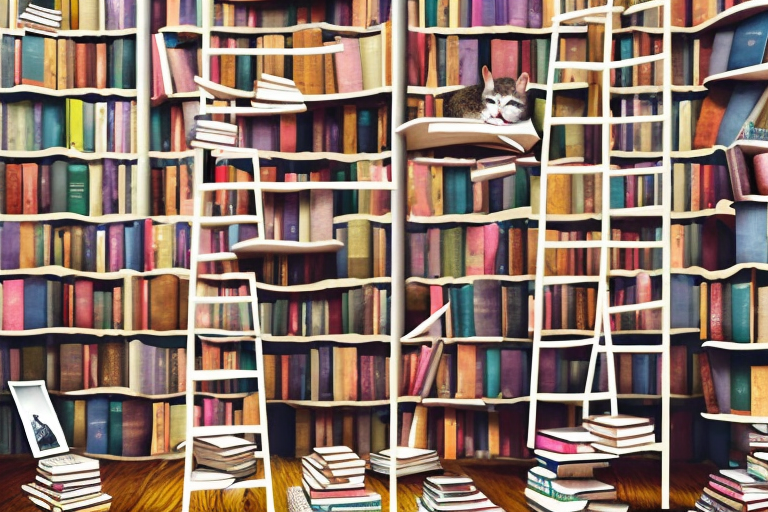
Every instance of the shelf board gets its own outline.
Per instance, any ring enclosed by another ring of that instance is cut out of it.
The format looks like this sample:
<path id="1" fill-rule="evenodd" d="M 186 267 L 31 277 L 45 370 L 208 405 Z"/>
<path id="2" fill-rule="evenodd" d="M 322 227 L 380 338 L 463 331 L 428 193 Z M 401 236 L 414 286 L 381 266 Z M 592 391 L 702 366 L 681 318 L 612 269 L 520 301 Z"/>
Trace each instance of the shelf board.
<path id="1" fill-rule="evenodd" d="M 392 182 L 384 181 L 317 181 L 295 182 L 265 182 L 254 183 L 253 188 L 262 192 L 279 193 L 286 193 L 310 190 L 349 190 L 358 191 L 362 190 L 383 191 L 390 191 L 395 190 L 395 186 Z"/>
<path id="2" fill-rule="evenodd" d="M 386 399 L 381 400 L 373 400 L 365 401 L 361 400 L 355 401 L 344 400 L 324 401 L 302 400 L 267 400 L 267 404 L 277 404 L 277 403 L 295 406 L 322 408 L 351 407 L 370 407 L 385 406 L 390 404 L 390 400 Z"/>
<path id="3" fill-rule="evenodd" d="M 406 340 L 402 340 L 401 343 L 406 344 L 420 344 L 435 341 L 437 338 L 443 340 L 444 344 L 467 343 L 532 343 L 532 339 L 528 338 L 509 338 L 498 336 L 484 336 L 462 337 L 447 337 L 441 336 L 437 337 L 425 336 L 417 336 Z"/>
<path id="4" fill-rule="evenodd" d="M 187 330 L 171 330 L 167 331 L 145 330 L 104 329 L 94 329 L 71 327 L 53 327 L 51 328 L 45 328 L 21 330 L 0 330 L 0 336 L 14 337 L 29 336 L 34 336 L 50 334 L 86 335 L 99 337 L 110 336 L 138 336 L 140 335 L 162 337 L 173 337 L 186 336 Z"/>
<path id="5" fill-rule="evenodd" d="M 509 220 L 532 218 L 531 207 L 520 207 L 487 214 L 480 213 L 462 214 L 453 214 L 430 216 L 421 216 L 409 215 L 406 221 L 416 224 L 433 224 L 456 223 L 481 224 L 487 224 Z"/>
<path id="6" fill-rule="evenodd" d="M 184 392 L 172 393 L 153 395 L 144 394 L 126 387 L 98 387 L 87 389 L 58 393 L 63 396 L 84 396 L 113 395 L 118 395 L 156 400 L 162 400 L 186 396 Z"/>
<path id="7" fill-rule="evenodd" d="M 750 0 L 750 1 L 737 5 L 720 13 L 714 17 L 702 23 L 692 27 L 680 27 L 672 26 L 672 33 L 690 34 L 694 34 L 726 25 L 736 23 L 760 12 L 768 10 L 768 1 L 764 0 Z"/>
<path id="8" fill-rule="evenodd" d="M 347 223 L 353 220 L 367 220 L 370 222 L 384 224 L 392 224 L 392 217 L 390 212 L 383 215 L 376 215 L 360 213 L 354 213 L 352 214 L 347 214 L 334 217 L 332 222 L 335 224 Z"/>
<path id="9" fill-rule="evenodd" d="M 56 32 L 46 33 L 47 37 L 72 39 L 81 38 L 116 38 L 135 35 L 137 34 L 137 28 L 125 28 L 127 29 L 104 30 L 57 30 Z M 3 29 L 0 34 L 24 35 L 27 29 Z"/>
<path id="10" fill-rule="evenodd" d="M 653 94 L 661 94 L 663 91 L 663 86 L 651 85 L 647 85 L 645 86 L 615 87 L 613 85 L 610 89 L 611 94 L 618 95 Z M 673 85 L 671 88 L 672 92 L 681 94 L 707 92 L 709 90 L 704 86 Z"/>
<path id="11" fill-rule="evenodd" d="M 122 279 L 126 277 L 146 277 L 164 275 L 189 276 L 190 272 L 188 269 L 176 268 L 169 268 L 157 269 L 149 271 L 137 271 L 128 269 L 124 269 L 114 272 L 106 272 L 102 273 L 81 271 L 58 266 L 51 265 L 42 267 L 0 270 L 0 276 L 31 275 L 49 275 L 62 277 L 67 276 L 73 276 L 106 281 Z"/>
<path id="12" fill-rule="evenodd" d="M 746 424 L 759 423 L 768 423 L 768 417 L 762 416 L 757 416 L 733 414 L 715 414 L 703 412 L 701 414 L 703 418 L 711 420 L 733 423 L 742 423 Z"/>
<path id="13" fill-rule="evenodd" d="M 37 222 L 69 220 L 97 224 L 117 223 L 128 222 L 143 220 L 150 218 L 160 224 L 190 223 L 192 220 L 192 216 L 143 216 L 131 214 L 114 214 L 98 216 L 91 216 L 83 215 L 67 212 L 28 215 L 8 215 L 0 214 L 0 222 Z"/>
<path id="14" fill-rule="evenodd" d="M 443 286 L 455 284 L 471 284 L 478 280 L 496 280 L 504 282 L 520 282 L 533 281 L 536 275 L 530 274 L 513 276 L 509 275 L 492 274 L 488 275 L 472 275 L 457 277 L 440 277 L 436 278 L 414 277 L 406 278 L 406 284 L 417 283 L 427 285 L 436 285 Z"/>
<path id="15" fill-rule="evenodd" d="M 757 81 L 768 80 L 768 62 L 756 65 L 728 71 L 707 77 L 703 80 L 704 85 L 719 81 L 728 80 L 751 81 Z"/>
<path id="16" fill-rule="evenodd" d="M 33 151 L 9 150 L 0 150 L 0 157 L 5 158 L 15 158 L 28 160 L 31 159 L 60 156 L 75 159 L 90 161 L 105 159 L 111 159 L 128 161 L 137 160 L 139 155 L 135 153 L 97 152 L 84 152 L 72 149 L 61 147 L 56 147 Z"/>
<path id="17" fill-rule="evenodd" d="M 339 343 L 356 344 L 378 342 L 389 343 L 391 339 L 391 335 L 374 335 L 352 334 L 334 334 L 307 336 L 292 335 L 282 336 L 278 336 L 264 333 L 261 337 L 263 342 L 279 342 L 306 343 L 327 341 L 331 341 Z"/>
<path id="18" fill-rule="evenodd" d="M 381 94 L 387 94 L 392 92 L 392 86 L 383 86 L 375 88 L 366 89 L 359 91 L 344 93 L 327 94 L 303 95 L 303 100 L 308 103 L 319 102 L 340 101 L 375 96 Z"/>
<path id="19" fill-rule="evenodd" d="M 331 279 L 327 279 L 313 283 L 308 284 L 288 285 L 284 286 L 257 282 L 256 289 L 284 293 L 305 293 L 324 290 L 342 288 L 352 288 L 359 287 L 370 284 L 391 284 L 391 277 L 375 277 L 364 279 L 353 278 Z"/>
<path id="20" fill-rule="evenodd" d="M 61 89 L 53 89 L 45 87 L 30 85 L 18 85 L 8 88 L 0 88 L 0 94 L 37 94 L 52 97 L 66 97 L 92 95 L 96 95 L 105 97 L 118 96 L 124 98 L 137 98 L 137 89 L 102 88 L 88 87 L 83 88 Z"/>
<path id="21" fill-rule="evenodd" d="M 523 153 L 531 149 L 540 139 L 530 120 L 514 124 L 499 126 L 488 124 L 479 120 L 460 118 L 433 118 L 425 117 L 411 120 L 398 127 L 395 131 L 407 138 L 407 150 L 415 150 L 456 145 L 479 145 L 492 147 L 509 151 Z M 515 145 L 511 144 L 504 139 L 515 139 Z"/>
<path id="22" fill-rule="evenodd" d="M 258 151 L 253 149 L 253 157 L 264 159 L 274 159 L 296 161 L 308 161 L 327 160 L 346 163 L 352 163 L 360 161 L 372 161 L 385 160 L 391 158 L 391 151 L 386 151 L 378 153 L 354 153 L 350 154 L 330 152 L 301 152 L 297 153 L 274 151 Z M 252 158 L 250 157 L 240 156 L 239 158 Z"/>
<path id="23" fill-rule="evenodd" d="M 279 34 L 289 34 L 308 29 L 319 28 L 322 30 L 342 34 L 356 35 L 375 34 L 382 31 L 383 25 L 377 25 L 365 27 L 337 25 L 325 22 L 313 22 L 284 27 L 239 27 L 217 26 L 211 26 L 211 33 L 235 34 L 246 35 Z"/>
<path id="24" fill-rule="evenodd" d="M 409 32 L 442 35 L 484 35 L 507 34 L 534 35 L 548 35 L 552 33 L 552 27 L 536 28 L 530 28 L 507 25 L 459 27 L 452 28 L 446 27 L 420 27 L 412 26 L 408 27 Z M 586 33 L 588 27 L 584 26 L 582 32 Z"/>
<path id="25" fill-rule="evenodd" d="M 713 348 L 732 351 L 759 351 L 768 350 L 768 343 L 743 343 L 731 341 L 713 341 L 709 340 L 702 343 L 702 348 Z"/>
<path id="26" fill-rule="evenodd" d="M 266 254 L 311 254 L 336 252 L 343 248 L 344 244 L 337 240 L 329 240 L 317 242 L 300 242 L 277 240 L 252 239 L 239 242 L 233 245 L 230 250 L 239 257 L 245 257 Z"/>
<path id="27" fill-rule="evenodd" d="M 733 202 L 726 199 L 722 199 L 716 204 L 715 208 L 703 209 L 705 210 L 679 212 L 671 211 L 671 219 L 674 220 L 691 219 L 703 217 L 710 217 L 714 215 L 727 215 L 731 216 L 735 215 L 735 211 L 732 206 Z"/>
<path id="28" fill-rule="evenodd" d="M 132 462 L 143 462 L 157 460 L 177 460 L 185 458 L 185 452 L 183 451 L 145 456 L 131 457 L 120 456 L 105 454 L 95 454 L 87 452 L 81 449 L 71 448 L 70 451 L 92 458 L 106 460 Z"/>
<path id="29" fill-rule="evenodd" d="M 169 152 L 159 151 L 149 151 L 148 154 L 149 158 L 166 159 L 172 159 L 194 157 L 195 153 L 195 149 L 188 149 L 190 150 L 182 151 Z"/>

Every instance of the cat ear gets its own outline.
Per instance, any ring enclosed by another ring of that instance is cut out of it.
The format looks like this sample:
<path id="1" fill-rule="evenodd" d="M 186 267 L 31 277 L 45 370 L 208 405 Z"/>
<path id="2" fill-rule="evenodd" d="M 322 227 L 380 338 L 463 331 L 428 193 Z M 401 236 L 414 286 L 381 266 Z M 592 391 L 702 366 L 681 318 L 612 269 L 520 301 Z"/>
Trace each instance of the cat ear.
<path id="1" fill-rule="evenodd" d="M 518 78 L 516 84 L 516 92 L 521 95 L 525 94 L 526 90 L 529 80 L 529 76 L 527 72 L 523 72 Z"/>
<path id="2" fill-rule="evenodd" d="M 485 91 L 493 91 L 494 87 L 494 83 L 492 74 L 488 67 L 484 65 L 482 69 L 482 74 L 485 86 Z"/>

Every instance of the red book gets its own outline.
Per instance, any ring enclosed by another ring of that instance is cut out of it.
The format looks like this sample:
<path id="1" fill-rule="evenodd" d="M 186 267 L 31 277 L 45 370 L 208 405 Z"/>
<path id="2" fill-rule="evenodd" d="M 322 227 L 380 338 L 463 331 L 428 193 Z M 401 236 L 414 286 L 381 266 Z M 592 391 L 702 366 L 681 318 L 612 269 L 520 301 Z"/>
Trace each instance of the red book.
<path id="1" fill-rule="evenodd" d="M 519 42 L 516 40 L 496 39 L 492 39 L 490 44 L 491 50 L 491 70 L 496 77 L 518 77 L 520 73 L 518 56 L 519 54 Z"/>
<path id="2" fill-rule="evenodd" d="M 300 335 L 302 334 L 299 323 L 299 318 L 300 302 L 296 296 L 292 296 L 289 300 L 288 320 L 287 333 L 289 335 Z"/>
<path id="3" fill-rule="evenodd" d="M 528 73 L 531 82 L 535 83 L 537 77 L 534 76 L 531 64 L 531 40 L 522 40 L 521 43 L 521 56 L 520 69 L 521 73 Z"/>
<path id="4" fill-rule="evenodd" d="M 22 164 L 6 164 L 6 171 L 5 183 L 6 191 L 6 214 L 11 215 L 18 214 L 22 214 L 23 210 L 22 193 Z"/>
<path id="5" fill-rule="evenodd" d="M 38 165 L 35 163 L 24 163 L 22 166 L 22 176 L 23 204 L 22 209 L 24 215 L 32 215 L 38 213 Z"/>
<path id="6" fill-rule="evenodd" d="M 484 226 L 466 226 L 466 244 L 465 267 L 466 275 L 481 275 L 484 273 L 485 263 L 484 248 L 485 244 L 484 239 Z"/>
<path id="7" fill-rule="evenodd" d="M 280 116 L 280 152 L 296 152 L 297 142 L 297 133 L 296 114 L 285 114 Z"/>
<path id="8" fill-rule="evenodd" d="M 342 334 L 342 299 L 340 294 L 332 294 L 328 299 L 328 319 L 329 325 L 328 330 L 328 334 Z"/>
<path id="9" fill-rule="evenodd" d="M 89 376 L 90 372 L 90 352 L 89 345 L 83 343 L 82 348 L 82 356 L 83 366 L 82 370 L 84 378 L 83 379 L 83 389 L 90 389 L 90 380 Z"/>
<path id="10" fill-rule="evenodd" d="M 14 85 L 20 85 L 22 82 L 22 71 L 21 67 L 22 59 L 22 38 L 16 38 L 14 44 Z"/>
<path id="11" fill-rule="evenodd" d="M 460 455 L 464 454 L 465 446 L 464 448 L 465 438 L 465 416 L 464 411 L 456 410 L 456 454 Z"/>
<path id="12" fill-rule="evenodd" d="M 540 434 L 537 434 L 535 440 L 535 447 L 538 449 L 542 449 L 558 453 L 565 454 L 592 453 L 596 451 L 591 445 L 584 443 L 577 443 L 569 442 Z"/>
<path id="13" fill-rule="evenodd" d="M 483 225 L 484 233 L 484 275 L 491 275 L 495 274 L 495 263 L 499 240 L 499 231 L 498 226 L 494 223 Z"/>
<path id="14" fill-rule="evenodd" d="M 24 283 L 23 279 L 16 279 L 14 280 L 7 280 L 3 282 L 3 303 L 2 305 L 3 317 L 2 330 L 24 330 Z"/>
<path id="15" fill-rule="evenodd" d="M 212 56 L 210 59 L 210 80 L 217 83 L 221 83 L 221 75 L 220 56 Z M 210 46 L 212 48 L 220 48 L 220 37 L 216 35 L 211 35 Z"/>
<path id="16" fill-rule="evenodd" d="M 651 279 L 649 275 L 645 272 L 638 274 L 636 281 L 637 299 L 638 304 L 652 301 Z M 653 313 L 657 312 L 653 310 L 643 310 L 638 312 L 637 327 L 639 329 L 654 329 L 654 323 Z"/>
<path id="17" fill-rule="evenodd" d="M 281 386 L 281 397 L 283 400 L 287 400 L 291 398 L 289 393 L 290 387 L 290 354 L 284 354 L 280 356 L 280 360 L 281 368 L 280 366 Z"/>
<path id="18" fill-rule="evenodd" d="M 75 43 L 75 60 L 76 64 L 75 75 L 75 88 L 83 88 L 88 87 L 88 78 L 87 73 L 88 69 L 87 62 L 87 47 L 88 43 Z"/>
<path id="19" fill-rule="evenodd" d="M 359 376 L 360 388 L 360 400 L 366 401 L 375 400 L 374 384 L 375 380 L 374 369 L 374 356 L 370 355 L 360 355 L 360 372 Z"/>
<path id="20" fill-rule="evenodd" d="M 89 280 L 81 279 L 75 281 L 74 288 L 75 299 L 74 308 L 74 327 L 93 329 L 93 320 L 93 282 Z"/>
<path id="21" fill-rule="evenodd" d="M 687 356 L 687 347 L 684 345 L 674 345 L 670 347 L 670 367 L 674 370 L 671 372 L 670 393 L 678 395 L 689 395 L 688 387 Z M 658 361 L 661 362 L 661 357 Z"/>
<path id="22" fill-rule="evenodd" d="M 409 194 L 409 214 L 417 216 L 428 216 L 432 215 L 432 207 L 430 199 L 431 189 L 431 174 L 429 165 L 409 162 L 409 173 L 411 177 L 412 188 Z"/>
<path id="23" fill-rule="evenodd" d="M 702 388 L 707 412 L 713 414 L 719 414 L 720 410 L 718 404 L 707 350 L 703 351 L 699 355 L 699 363 L 701 375 Z"/>
<path id="24" fill-rule="evenodd" d="M 722 322 L 722 316 L 723 312 L 722 303 L 722 282 L 716 281 L 711 283 L 710 284 L 710 339 L 714 341 L 724 341 L 724 336 Z"/>
<path id="25" fill-rule="evenodd" d="M 98 88 L 107 88 L 107 43 L 98 43 L 95 45 L 96 55 L 96 79 L 95 86 Z"/>

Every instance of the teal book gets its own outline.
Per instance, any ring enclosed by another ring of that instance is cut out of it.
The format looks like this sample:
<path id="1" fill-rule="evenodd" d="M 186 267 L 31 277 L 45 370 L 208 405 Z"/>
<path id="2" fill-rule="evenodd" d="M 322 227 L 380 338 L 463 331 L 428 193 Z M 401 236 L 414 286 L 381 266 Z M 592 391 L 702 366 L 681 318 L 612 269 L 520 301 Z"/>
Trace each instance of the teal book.
<path id="1" fill-rule="evenodd" d="M 438 0 L 424 0 L 425 18 L 425 24 L 427 28 L 432 27 L 437 27 Z"/>
<path id="2" fill-rule="evenodd" d="M 732 324 L 733 341 L 741 343 L 750 343 L 750 339 L 751 283 L 734 283 L 731 287 L 731 302 Z"/>
<path id="3" fill-rule="evenodd" d="M 236 56 L 236 84 L 235 86 L 237 89 L 249 91 L 253 90 L 254 71 L 253 66 L 253 60 L 252 56 Z"/>
<path id="4" fill-rule="evenodd" d="M 353 191 L 348 191 L 350 196 L 350 203 L 349 205 L 350 209 L 350 213 L 358 213 L 358 190 L 351 190 Z M 357 162 L 350 163 L 350 181 L 355 182 L 358 180 L 357 173 Z"/>
<path id="5" fill-rule="evenodd" d="M 54 147 L 64 147 L 65 128 L 64 109 L 60 102 L 48 101 L 44 101 L 42 107 L 42 149 Z"/>
<path id="6" fill-rule="evenodd" d="M 150 151 L 163 151 L 163 127 L 161 109 L 157 108 L 150 109 Z"/>
<path id="7" fill-rule="evenodd" d="M 444 167 L 443 172 L 444 187 L 443 204 L 445 214 L 458 214 L 471 213 L 472 203 L 472 189 L 470 179 L 470 169 L 467 167 Z"/>
<path id="8" fill-rule="evenodd" d="M 497 398 L 501 391 L 501 352 L 500 348 L 487 348 L 485 355 L 486 357 L 486 363 L 485 368 L 486 372 L 485 379 L 485 396 L 489 398 Z"/>
<path id="9" fill-rule="evenodd" d="M 46 68 L 44 60 L 45 52 L 45 38 L 41 36 L 31 35 L 28 34 L 21 38 L 22 47 L 21 48 L 21 78 L 22 84 L 44 87 L 45 83 Z"/>
<path id="10" fill-rule="evenodd" d="M 89 215 L 89 172 L 87 164 L 69 164 L 67 168 L 67 212 L 84 215 Z"/>
<path id="11" fill-rule="evenodd" d="M 625 177 L 612 177 L 610 183 L 610 208 L 612 209 L 625 208 Z"/>
<path id="12" fill-rule="evenodd" d="M 84 102 L 83 105 L 83 152 L 95 152 L 95 103 Z"/>
<path id="13" fill-rule="evenodd" d="M 764 12 L 751 16 L 743 21 L 736 27 L 731 44 L 731 51 L 729 56 L 727 70 L 734 70 L 763 63 L 763 58 L 768 40 L 768 13 Z"/>
<path id="14" fill-rule="evenodd" d="M 731 413 L 749 414 L 751 410 L 751 375 L 750 356 L 734 352 L 731 358 Z"/>
<path id="15" fill-rule="evenodd" d="M 75 413 L 74 400 L 61 400 L 59 407 L 58 415 L 66 441 L 69 446 L 73 446 L 74 442 L 74 433 Z"/>
<path id="16" fill-rule="evenodd" d="M 67 162 L 59 160 L 54 162 L 51 167 L 51 213 L 67 212 L 67 176 L 68 172 L 67 167 Z"/>
<path id="17" fill-rule="evenodd" d="M 122 456 L 122 432 L 123 428 L 122 415 L 122 401 L 109 401 L 109 413 L 108 422 L 109 426 L 108 445 L 108 454 L 118 456 Z"/>
<path id="18" fill-rule="evenodd" d="M 125 38 L 127 39 L 122 39 L 123 43 L 122 77 L 122 88 L 127 89 L 132 89 L 136 88 L 136 69 L 135 64 L 136 60 L 135 39 Z"/>
<path id="19" fill-rule="evenodd" d="M 454 330 L 454 336 L 459 337 L 470 337 L 475 336 L 474 313 L 474 292 L 473 285 L 469 284 L 451 288 L 451 298 L 452 306 L 455 305 L 452 309 L 452 316 L 455 316 L 457 320 Z"/>
<path id="20" fill-rule="evenodd" d="M 530 169 L 526 167 L 518 167 L 515 175 L 514 176 L 515 190 L 514 207 L 519 207 L 530 206 Z"/>
<path id="21" fill-rule="evenodd" d="M 109 50 L 111 54 L 110 67 L 109 81 L 108 86 L 114 88 L 123 88 L 123 75 L 124 69 L 123 62 L 125 58 L 124 53 L 124 43 L 127 39 L 118 38 L 110 45 Z"/>

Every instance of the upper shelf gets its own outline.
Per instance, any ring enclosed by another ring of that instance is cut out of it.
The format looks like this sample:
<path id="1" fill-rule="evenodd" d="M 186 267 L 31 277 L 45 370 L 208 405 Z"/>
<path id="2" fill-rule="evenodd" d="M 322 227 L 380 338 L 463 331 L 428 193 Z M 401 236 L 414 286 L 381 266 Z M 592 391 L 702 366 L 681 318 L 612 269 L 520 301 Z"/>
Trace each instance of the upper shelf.
<path id="1" fill-rule="evenodd" d="M 285 27 L 273 27 L 211 26 L 210 33 L 246 35 L 281 34 L 289 34 L 304 30 L 316 28 L 338 34 L 359 35 L 375 34 L 382 31 L 384 25 L 378 25 L 366 27 L 335 25 L 327 22 L 317 22 L 294 25 Z M 187 33 L 202 34 L 204 30 L 200 27 L 188 25 L 181 26 L 171 26 L 160 28 L 158 32 L 165 33 Z"/>
<path id="2" fill-rule="evenodd" d="M 768 10 L 768 0 L 751 0 L 730 8 L 722 12 L 716 16 L 702 23 L 692 27 L 672 27 L 672 33 L 693 34 L 735 23 L 746 19 L 762 11 Z"/>
<path id="3" fill-rule="evenodd" d="M 411 120 L 398 127 L 396 132 L 406 137 L 408 150 L 417 150 L 444 146 L 461 145 L 465 144 L 488 146 L 514 152 L 524 153 L 531 149 L 540 139 L 530 120 L 514 124 L 498 126 L 485 123 L 479 120 L 460 118 L 433 118 L 425 117 Z"/>
<path id="4" fill-rule="evenodd" d="M 317 242 L 303 242 L 279 240 L 268 240 L 256 238 L 239 242 L 232 246 L 232 252 L 241 257 L 245 257 L 263 254 L 301 254 L 338 252 L 345 245 L 337 240 L 329 240 Z"/>
<path id="5" fill-rule="evenodd" d="M 713 82 L 727 80 L 754 81 L 759 81 L 768 80 L 768 62 L 760 64 L 724 72 L 709 76 L 703 82 L 705 85 Z"/>
<path id="6" fill-rule="evenodd" d="M 537 35 L 549 35 L 553 32 L 551 27 L 541 28 L 531 28 L 508 25 L 496 26 L 452 27 L 418 27 L 412 26 L 407 29 L 411 32 L 441 35 L 483 35 L 506 34 Z M 561 27 L 561 32 L 576 33 L 587 33 L 588 26 L 570 26 L 568 27 Z"/>
<path id="7" fill-rule="evenodd" d="M 116 30 L 59 30 L 55 32 L 46 33 L 47 37 L 60 38 L 83 38 L 106 37 L 111 37 L 115 38 L 136 35 L 137 33 L 137 28 L 127 28 Z M 0 35 L 23 36 L 26 34 L 27 30 L 23 28 L 0 28 Z"/>

